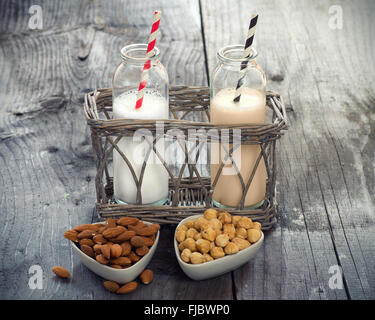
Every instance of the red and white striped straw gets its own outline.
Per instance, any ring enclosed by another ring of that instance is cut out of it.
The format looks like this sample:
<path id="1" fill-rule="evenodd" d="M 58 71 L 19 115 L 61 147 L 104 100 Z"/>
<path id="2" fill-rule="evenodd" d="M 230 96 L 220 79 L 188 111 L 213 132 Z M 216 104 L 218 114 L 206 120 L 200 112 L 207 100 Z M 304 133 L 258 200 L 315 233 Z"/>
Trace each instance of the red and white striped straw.
<path id="1" fill-rule="evenodd" d="M 151 60 L 147 60 L 144 65 L 138 90 L 137 95 L 137 99 L 135 109 L 137 109 L 141 108 L 143 102 L 143 98 L 145 89 L 149 76 L 149 72 L 148 72 L 151 67 Z M 148 58 L 152 57 L 156 41 L 156 37 L 159 26 L 161 15 L 161 11 L 157 10 L 156 10 L 154 14 L 154 18 L 149 38 L 146 56 Z"/>
<path id="2" fill-rule="evenodd" d="M 247 59 L 250 57 L 252 45 L 253 43 L 255 32 L 258 16 L 258 14 L 253 14 L 251 18 L 247 36 L 244 49 L 242 56 L 242 59 Z M 241 90 L 243 86 L 246 73 L 246 69 L 248 64 L 248 60 L 244 60 L 241 64 L 238 81 L 235 94 L 234 102 L 239 102 L 241 97 Z"/>

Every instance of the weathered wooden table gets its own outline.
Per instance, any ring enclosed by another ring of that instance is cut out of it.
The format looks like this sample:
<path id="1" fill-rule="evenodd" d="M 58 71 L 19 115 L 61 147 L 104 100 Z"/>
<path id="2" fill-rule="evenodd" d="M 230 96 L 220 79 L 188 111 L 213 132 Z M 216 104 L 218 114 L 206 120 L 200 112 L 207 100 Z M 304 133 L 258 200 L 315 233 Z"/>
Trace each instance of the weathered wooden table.
<path id="1" fill-rule="evenodd" d="M 180 1 L 38 1 L 42 10 L 42 30 L 34 29 L 38 24 L 30 2 L 18 1 L 0 1 L 0 232 L 0 298 L 10 299 L 375 299 L 375 293 L 375 181 L 374 177 L 375 149 L 375 42 L 374 1 L 299 1 L 226 1 L 222 0 Z M 127 296 L 115 296 L 104 289 L 100 278 L 86 269 L 77 259 L 63 233 L 67 228 L 97 220 L 93 210 L 95 169 L 89 135 L 82 109 L 83 94 L 95 88 L 111 86 L 112 72 L 120 60 L 119 49 L 123 45 L 147 40 L 154 8 L 164 11 L 157 43 L 172 84 L 206 85 L 216 62 L 216 51 L 224 45 L 243 42 L 251 13 L 256 9 L 260 15 L 255 41 L 259 54 L 258 61 L 268 77 L 268 89 L 282 93 L 287 106 L 290 128 L 278 145 L 279 153 L 278 199 L 280 206 L 279 225 L 272 231 L 267 233 L 264 246 L 255 260 L 232 273 L 207 281 L 195 282 L 188 279 L 179 268 L 172 249 L 173 229 L 162 228 L 161 241 L 150 267 L 157 273 L 154 282 Z M 39 265 L 43 271 L 43 288 L 32 290 L 29 286 L 29 267 Z M 72 279 L 66 282 L 53 276 L 50 268 L 60 264 L 71 270 Z M 339 268 L 343 268 L 343 285 L 336 281 Z"/>

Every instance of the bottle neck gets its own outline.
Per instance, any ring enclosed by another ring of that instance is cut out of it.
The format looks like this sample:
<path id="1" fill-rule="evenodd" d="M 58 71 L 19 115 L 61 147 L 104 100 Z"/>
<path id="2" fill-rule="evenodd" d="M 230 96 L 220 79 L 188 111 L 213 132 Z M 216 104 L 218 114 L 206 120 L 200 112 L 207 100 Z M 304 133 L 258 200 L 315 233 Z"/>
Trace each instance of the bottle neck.
<path id="1" fill-rule="evenodd" d="M 257 53 L 255 49 L 251 48 L 249 56 L 244 58 L 242 56 L 244 52 L 244 46 L 242 45 L 230 45 L 223 48 L 218 51 L 217 55 L 219 62 L 229 66 L 238 66 L 238 68 L 245 65 L 250 65 L 255 64 L 255 58 L 257 57 Z"/>
<path id="2" fill-rule="evenodd" d="M 160 50 L 156 47 L 155 46 L 152 52 L 152 54 L 150 57 L 146 57 L 148 44 L 134 44 L 123 47 L 121 50 L 121 57 L 123 61 L 123 62 L 138 65 L 144 65 L 147 61 L 151 60 L 151 63 L 156 62 L 159 60 Z"/>

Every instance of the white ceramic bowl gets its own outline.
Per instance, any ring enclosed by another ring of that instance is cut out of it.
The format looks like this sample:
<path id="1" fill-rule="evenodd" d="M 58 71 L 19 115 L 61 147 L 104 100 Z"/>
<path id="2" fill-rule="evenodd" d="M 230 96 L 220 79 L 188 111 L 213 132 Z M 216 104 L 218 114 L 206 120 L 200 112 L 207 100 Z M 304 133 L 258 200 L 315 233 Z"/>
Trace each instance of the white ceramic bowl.
<path id="1" fill-rule="evenodd" d="M 212 278 L 234 270 L 238 268 L 249 261 L 254 257 L 261 247 L 264 239 L 264 235 L 261 231 L 261 237 L 258 241 L 247 248 L 242 250 L 235 254 L 231 255 L 227 255 L 221 258 L 212 261 L 199 264 L 192 264 L 184 262 L 181 258 L 179 249 L 178 248 L 178 243 L 174 236 L 174 244 L 176 256 L 179 264 L 182 269 L 187 276 L 194 280 L 202 280 Z M 176 229 L 187 221 L 199 218 L 204 215 L 195 215 L 182 220 L 179 224 Z"/>
<path id="2" fill-rule="evenodd" d="M 82 263 L 89 269 L 98 275 L 107 280 L 111 280 L 116 282 L 122 284 L 132 281 L 137 278 L 140 273 L 145 269 L 151 260 L 158 244 L 159 239 L 160 229 L 156 235 L 155 241 L 148 253 L 144 256 L 136 263 L 130 267 L 125 269 L 118 269 L 112 268 L 106 265 L 101 264 L 94 259 L 90 257 L 83 253 L 72 240 L 71 243 L 73 250 L 78 256 Z M 149 224 L 147 221 L 143 223 Z"/>

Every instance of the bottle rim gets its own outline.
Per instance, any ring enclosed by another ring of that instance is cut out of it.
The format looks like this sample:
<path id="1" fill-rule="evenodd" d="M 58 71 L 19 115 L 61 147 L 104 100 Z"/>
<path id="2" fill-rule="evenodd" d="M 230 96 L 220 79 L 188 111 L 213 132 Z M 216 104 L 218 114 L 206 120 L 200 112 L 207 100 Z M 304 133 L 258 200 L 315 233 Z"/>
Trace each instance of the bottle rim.
<path id="1" fill-rule="evenodd" d="M 242 58 L 242 54 L 244 50 L 244 45 L 236 44 L 234 45 L 229 45 L 222 48 L 217 52 L 217 55 L 218 59 L 224 63 L 231 64 L 239 64 L 243 62 L 249 62 L 253 60 L 257 57 L 258 53 L 253 46 L 250 50 L 250 56 L 245 58 Z"/>
<path id="2" fill-rule="evenodd" d="M 158 59 L 158 58 L 160 54 L 160 50 L 155 46 L 150 57 L 146 57 L 147 50 L 148 44 L 138 43 L 137 44 L 133 44 L 125 46 L 120 50 L 121 54 L 121 58 L 126 61 L 135 62 L 147 62 L 145 61 L 150 60 L 152 61 Z"/>

